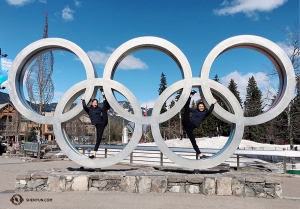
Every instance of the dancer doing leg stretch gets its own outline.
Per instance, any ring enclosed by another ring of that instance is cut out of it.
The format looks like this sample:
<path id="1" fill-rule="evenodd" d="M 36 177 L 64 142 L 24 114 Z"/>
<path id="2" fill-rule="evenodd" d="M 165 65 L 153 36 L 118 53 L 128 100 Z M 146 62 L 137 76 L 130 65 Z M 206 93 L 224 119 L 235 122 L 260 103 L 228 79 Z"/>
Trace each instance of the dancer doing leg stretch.
<path id="1" fill-rule="evenodd" d="M 107 112 L 110 108 L 110 106 L 107 101 L 104 94 L 102 89 L 100 89 L 101 92 L 103 96 L 103 105 L 101 109 L 98 104 L 98 100 L 96 99 L 91 100 L 91 105 L 90 107 L 86 105 L 85 98 L 83 97 L 81 98 L 83 107 L 89 116 L 92 124 L 96 127 L 96 137 L 97 135 L 96 143 L 94 149 L 94 155 L 90 155 L 92 156 L 88 157 L 92 159 L 95 158 L 101 141 L 104 130 L 108 123 L 108 117 Z"/>
<path id="2" fill-rule="evenodd" d="M 214 108 L 214 104 L 216 104 L 218 100 L 214 99 L 208 111 L 205 111 L 204 103 L 203 102 L 199 102 L 196 109 L 192 108 L 189 107 L 191 99 L 191 97 L 197 92 L 193 90 L 192 90 L 189 98 L 186 103 L 184 107 L 185 112 L 184 113 L 182 122 L 186 132 L 188 136 L 197 155 L 197 158 L 200 157 L 200 159 L 208 158 L 209 157 L 203 154 L 202 154 L 196 142 L 195 136 L 193 132 L 194 129 L 200 126 L 201 122 L 212 112 Z M 192 113 L 191 117 L 190 113 Z"/>

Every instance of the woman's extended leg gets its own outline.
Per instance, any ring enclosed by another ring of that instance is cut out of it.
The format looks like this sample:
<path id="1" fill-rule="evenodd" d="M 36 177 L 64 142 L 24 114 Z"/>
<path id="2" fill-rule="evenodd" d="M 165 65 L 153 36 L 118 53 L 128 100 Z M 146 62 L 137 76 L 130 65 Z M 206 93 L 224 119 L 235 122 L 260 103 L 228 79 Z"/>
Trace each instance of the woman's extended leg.
<path id="1" fill-rule="evenodd" d="M 197 154 L 199 154 L 201 153 L 198 147 L 196 142 L 194 133 L 193 132 L 193 128 L 194 128 L 190 121 L 190 109 L 189 105 L 191 100 L 191 97 L 189 97 L 189 98 L 184 106 L 184 111 L 185 111 L 183 116 L 183 120 L 182 122 L 186 132 L 191 142 L 193 147 Z"/>
<path id="2" fill-rule="evenodd" d="M 104 130 L 105 127 L 103 123 L 101 123 L 103 122 L 99 123 L 96 125 L 96 129 L 97 139 L 94 149 L 94 156 L 96 156 L 96 152 L 97 152 L 101 141 Z"/>
<path id="3" fill-rule="evenodd" d="M 105 100 L 103 100 L 102 116 L 104 126 L 106 126 L 108 123 L 108 115 L 107 111 L 111 108 L 110 107 L 109 103 Z"/>
<path id="4" fill-rule="evenodd" d="M 189 97 L 189 98 L 184 106 L 184 111 L 183 118 L 182 122 L 184 126 L 190 124 L 190 120 L 189 122 L 190 116 L 190 109 L 189 104 L 190 106 L 191 97 Z"/>
<path id="5" fill-rule="evenodd" d="M 193 147 L 197 154 L 201 154 L 201 152 L 196 142 L 195 135 L 193 133 L 193 129 L 186 128 L 186 132 L 191 142 Z"/>

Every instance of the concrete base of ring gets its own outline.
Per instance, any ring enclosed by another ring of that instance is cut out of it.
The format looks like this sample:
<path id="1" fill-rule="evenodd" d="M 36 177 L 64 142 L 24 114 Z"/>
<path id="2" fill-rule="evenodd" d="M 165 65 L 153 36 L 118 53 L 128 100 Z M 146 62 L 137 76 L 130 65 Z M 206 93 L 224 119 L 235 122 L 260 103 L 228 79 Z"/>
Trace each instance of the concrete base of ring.
<path id="1" fill-rule="evenodd" d="M 226 170 L 211 170 L 201 171 L 195 174 L 194 170 L 186 170 L 175 168 L 166 168 L 142 167 L 137 168 L 109 170 L 101 169 L 101 172 L 91 172 L 91 169 L 49 169 L 41 171 L 33 171 L 17 175 L 15 187 L 15 192 L 38 191 L 62 192 L 71 191 L 88 191 L 92 192 L 103 191 L 110 191 L 134 193 L 148 193 L 152 192 L 157 193 L 186 193 L 208 195 L 248 197 L 271 198 L 280 198 L 282 193 L 281 181 L 277 179 L 270 173 L 261 173 L 241 172 Z"/>

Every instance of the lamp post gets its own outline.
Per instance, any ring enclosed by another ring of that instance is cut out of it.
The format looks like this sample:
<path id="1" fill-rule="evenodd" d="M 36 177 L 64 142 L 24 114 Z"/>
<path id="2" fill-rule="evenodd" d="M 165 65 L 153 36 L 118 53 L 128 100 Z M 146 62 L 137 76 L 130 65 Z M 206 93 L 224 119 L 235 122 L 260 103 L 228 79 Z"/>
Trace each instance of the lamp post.
<path id="1" fill-rule="evenodd" d="M 7 57 L 9 55 L 6 54 L 2 54 L 1 51 L 1 47 L 0 50 L 0 58 L 3 57 Z"/>
<path id="2" fill-rule="evenodd" d="M 181 120 L 181 111 L 179 111 L 179 118 L 180 132 L 180 140 L 182 140 L 182 133 Z"/>

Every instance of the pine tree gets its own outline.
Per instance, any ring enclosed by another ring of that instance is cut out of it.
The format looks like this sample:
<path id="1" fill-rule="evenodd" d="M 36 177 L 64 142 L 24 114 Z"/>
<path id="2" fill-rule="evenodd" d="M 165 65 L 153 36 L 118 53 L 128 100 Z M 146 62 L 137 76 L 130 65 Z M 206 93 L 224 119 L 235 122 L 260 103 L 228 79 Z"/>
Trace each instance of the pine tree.
<path id="1" fill-rule="evenodd" d="M 232 78 L 229 83 L 228 88 L 235 96 L 242 107 L 242 102 L 240 96 L 240 92 L 236 89 L 238 89 L 237 85 Z M 221 135 L 228 136 L 230 135 L 231 128 L 231 124 L 227 123 L 222 121 L 219 127 L 219 131 L 221 132 Z M 223 106 L 224 109 L 226 109 L 228 108 Z"/>
<path id="2" fill-rule="evenodd" d="M 167 88 L 167 82 L 166 77 L 164 73 L 163 74 L 162 72 L 158 91 L 159 93 L 159 95 L 161 95 L 163 91 Z M 163 113 L 167 111 L 166 101 L 161 109 L 160 113 Z"/>
<path id="3" fill-rule="evenodd" d="M 163 91 L 167 88 L 167 82 L 166 77 L 164 73 L 162 73 L 161 76 L 159 88 L 158 91 L 160 96 L 161 95 Z"/>
<path id="4" fill-rule="evenodd" d="M 158 92 L 160 96 L 167 87 L 167 81 L 166 77 L 164 73 L 162 73 L 161 76 Z M 167 111 L 167 107 L 166 102 L 165 102 L 162 107 L 160 111 L 160 115 L 161 114 Z M 168 125 L 168 121 L 161 123 L 161 125 L 160 126 L 164 128 L 166 128 Z M 166 132 L 163 130 L 162 130 L 162 131 Z M 165 135 L 165 134 L 166 133 L 162 134 Z"/>
<path id="5" fill-rule="evenodd" d="M 213 80 L 220 83 L 219 80 L 218 75 L 216 74 Z"/>
<path id="6" fill-rule="evenodd" d="M 256 116 L 262 113 L 262 93 L 259 89 L 256 82 L 254 77 L 253 76 L 249 79 L 248 83 L 246 97 L 244 104 L 244 116 L 247 117 L 251 117 Z M 264 136 L 265 131 L 264 126 L 265 125 L 254 125 L 256 126 L 251 126 L 245 127 L 244 138 L 252 140 L 252 141 L 261 142 Z"/>
<path id="7" fill-rule="evenodd" d="M 36 137 L 36 133 L 34 128 L 32 128 L 31 127 L 30 132 L 28 132 L 27 138 L 29 142 L 33 142 L 34 140 L 35 135 Z"/>
<path id="8" fill-rule="evenodd" d="M 249 79 L 246 93 L 246 98 L 244 104 L 244 116 L 247 117 L 251 117 L 259 115 L 261 112 L 262 114 L 262 93 L 259 89 L 256 82 L 254 77 L 253 76 Z"/>
<path id="9" fill-rule="evenodd" d="M 279 115 L 270 121 L 264 124 L 266 132 L 265 135 L 265 141 L 266 143 L 277 144 L 284 144 L 284 139 L 288 138 L 288 134 L 287 117 L 286 110 Z M 275 96 L 272 100 L 272 104 L 275 100 Z"/>
<path id="10" fill-rule="evenodd" d="M 176 92 L 175 101 L 177 102 L 179 99 L 182 93 L 183 89 L 181 89 Z"/>
<path id="11" fill-rule="evenodd" d="M 242 101 L 240 97 L 240 93 L 237 89 L 237 85 L 234 81 L 234 79 L 231 79 L 229 83 L 228 88 L 234 95 L 237 99 L 241 106 L 242 106 Z"/>

